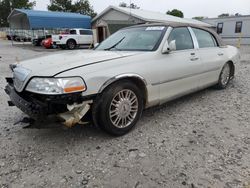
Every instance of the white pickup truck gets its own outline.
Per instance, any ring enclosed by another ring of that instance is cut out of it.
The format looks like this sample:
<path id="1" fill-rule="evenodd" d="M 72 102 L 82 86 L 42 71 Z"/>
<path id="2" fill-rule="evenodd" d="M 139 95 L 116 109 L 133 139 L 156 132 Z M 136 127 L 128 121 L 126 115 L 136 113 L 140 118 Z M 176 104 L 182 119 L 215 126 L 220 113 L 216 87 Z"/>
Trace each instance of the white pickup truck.
<path id="1" fill-rule="evenodd" d="M 53 44 L 58 46 L 63 49 L 65 49 L 67 48 L 72 50 L 81 45 L 84 45 L 93 46 L 93 33 L 91 29 L 84 29 L 78 28 L 76 29 L 70 29 L 68 33 L 64 34 L 56 35 L 52 35 L 52 40 Z"/>

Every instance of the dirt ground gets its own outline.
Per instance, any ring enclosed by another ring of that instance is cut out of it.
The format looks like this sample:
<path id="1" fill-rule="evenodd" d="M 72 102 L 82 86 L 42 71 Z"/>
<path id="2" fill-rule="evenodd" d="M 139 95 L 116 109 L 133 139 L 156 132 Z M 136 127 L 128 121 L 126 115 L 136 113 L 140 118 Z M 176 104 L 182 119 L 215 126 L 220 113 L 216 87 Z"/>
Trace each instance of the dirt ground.
<path id="1" fill-rule="evenodd" d="M 121 187 L 150 187 L 201 188 L 205 187 L 216 188 L 250 188 L 250 182 L 250 46 L 241 46 L 242 60 L 237 66 L 236 77 L 226 90 L 217 90 L 210 88 L 174 101 L 159 107 L 153 108 L 145 111 L 141 119 L 133 131 L 122 137 L 111 137 L 90 125 L 78 126 L 68 129 L 59 124 L 45 125 L 38 127 L 25 128 L 25 124 L 17 122 L 26 116 L 15 107 L 7 107 L 8 96 L 4 93 L 5 82 L 4 78 L 10 75 L 9 64 L 16 61 L 59 52 L 52 50 L 35 50 L 13 46 L 7 41 L 0 40 L 0 90 L 0 188 L 11 187 Z"/>

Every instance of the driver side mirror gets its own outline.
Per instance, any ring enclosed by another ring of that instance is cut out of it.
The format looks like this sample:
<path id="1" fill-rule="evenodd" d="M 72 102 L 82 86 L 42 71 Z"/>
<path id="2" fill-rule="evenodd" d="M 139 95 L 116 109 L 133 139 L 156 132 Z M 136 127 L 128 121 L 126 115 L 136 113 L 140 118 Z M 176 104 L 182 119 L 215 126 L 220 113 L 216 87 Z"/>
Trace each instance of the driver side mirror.
<path id="1" fill-rule="evenodd" d="M 169 53 L 171 51 L 175 51 L 176 49 L 176 41 L 174 40 L 172 40 L 169 44 L 168 41 L 165 43 L 162 51 L 163 54 Z"/>

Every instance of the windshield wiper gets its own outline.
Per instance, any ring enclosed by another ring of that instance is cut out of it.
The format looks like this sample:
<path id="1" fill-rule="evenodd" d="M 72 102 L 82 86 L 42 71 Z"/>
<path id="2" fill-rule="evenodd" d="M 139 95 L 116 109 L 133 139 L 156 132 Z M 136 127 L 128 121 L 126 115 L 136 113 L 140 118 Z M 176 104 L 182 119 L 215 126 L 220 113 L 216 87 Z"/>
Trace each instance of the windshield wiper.
<path id="1" fill-rule="evenodd" d="M 108 48 L 104 49 L 105 50 L 110 50 L 114 48 L 122 42 L 125 38 L 125 35 L 124 37 L 112 46 Z"/>

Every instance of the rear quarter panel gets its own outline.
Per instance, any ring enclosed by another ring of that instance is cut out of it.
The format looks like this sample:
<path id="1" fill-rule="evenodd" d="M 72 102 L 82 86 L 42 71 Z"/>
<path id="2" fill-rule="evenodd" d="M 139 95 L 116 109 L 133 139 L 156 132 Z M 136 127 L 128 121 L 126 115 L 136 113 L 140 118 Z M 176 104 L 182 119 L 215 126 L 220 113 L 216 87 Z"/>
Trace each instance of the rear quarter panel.
<path id="1" fill-rule="evenodd" d="M 232 61 L 235 65 L 236 64 L 240 62 L 240 53 L 239 49 L 233 46 L 227 45 L 224 50 L 225 53 L 228 59 L 228 61 Z"/>

